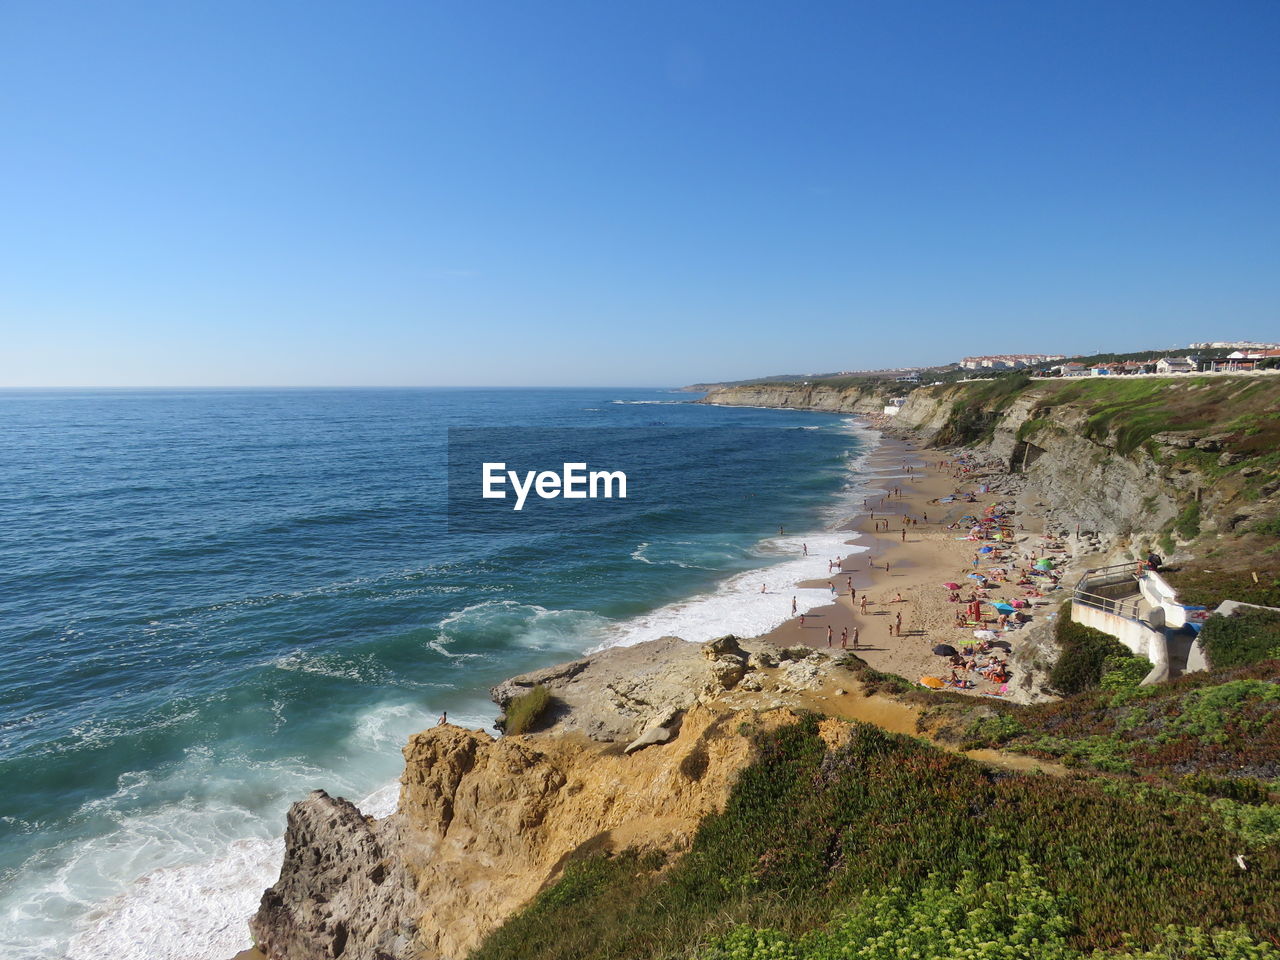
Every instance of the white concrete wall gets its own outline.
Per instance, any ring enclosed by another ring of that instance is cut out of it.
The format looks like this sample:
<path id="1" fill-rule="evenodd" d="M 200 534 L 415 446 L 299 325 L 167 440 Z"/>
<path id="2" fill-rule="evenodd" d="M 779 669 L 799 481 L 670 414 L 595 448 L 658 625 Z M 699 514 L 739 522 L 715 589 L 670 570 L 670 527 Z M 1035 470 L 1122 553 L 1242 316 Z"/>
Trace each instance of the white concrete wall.
<path id="1" fill-rule="evenodd" d="M 1153 668 L 1141 682 L 1143 686 L 1164 681 L 1168 678 L 1169 670 L 1167 643 L 1164 634 L 1148 627 L 1144 623 L 1075 602 L 1072 602 L 1072 620 L 1111 635 L 1117 639 L 1135 655 L 1145 657 L 1153 664 Z"/>
<path id="2" fill-rule="evenodd" d="M 1183 627 L 1187 623 L 1186 608 L 1177 601 L 1176 591 L 1154 571 L 1145 571 L 1138 582 L 1139 589 L 1143 596 L 1153 608 L 1161 608 L 1164 613 L 1164 624 L 1174 630 Z"/>

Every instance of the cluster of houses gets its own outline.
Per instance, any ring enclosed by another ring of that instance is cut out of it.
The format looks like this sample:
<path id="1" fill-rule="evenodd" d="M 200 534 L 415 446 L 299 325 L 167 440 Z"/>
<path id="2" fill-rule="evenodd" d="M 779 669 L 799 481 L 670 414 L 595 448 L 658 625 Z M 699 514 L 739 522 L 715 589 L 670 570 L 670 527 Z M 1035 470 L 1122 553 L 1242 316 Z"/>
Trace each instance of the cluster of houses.
<path id="1" fill-rule="evenodd" d="M 1031 354 L 1018 354 L 1016 355 L 999 355 L 966 357 L 958 364 L 962 369 L 977 370 L 981 369 L 992 370 L 1007 370 L 1022 369 L 1039 366 L 1048 363 L 1065 359 L 1065 355 Z"/>
<path id="2" fill-rule="evenodd" d="M 1251 351 L 1271 349 L 1280 349 L 1280 344 L 1272 343 L 1264 343 L 1249 341 L 1220 341 L 1215 342 L 1192 343 L 1189 348 L 1193 350 L 1226 349 L 1245 351 Z"/>
<path id="3" fill-rule="evenodd" d="M 1067 362 L 1053 367 L 1052 371 L 1066 377 L 1148 374 L 1164 375 L 1203 372 L 1240 372 L 1254 370 L 1260 361 L 1272 358 L 1280 358 L 1280 349 L 1262 348 L 1247 350 L 1237 350 L 1226 357 L 1202 360 L 1193 355 L 1139 361 L 1135 360 L 1088 365 L 1074 362 Z"/>

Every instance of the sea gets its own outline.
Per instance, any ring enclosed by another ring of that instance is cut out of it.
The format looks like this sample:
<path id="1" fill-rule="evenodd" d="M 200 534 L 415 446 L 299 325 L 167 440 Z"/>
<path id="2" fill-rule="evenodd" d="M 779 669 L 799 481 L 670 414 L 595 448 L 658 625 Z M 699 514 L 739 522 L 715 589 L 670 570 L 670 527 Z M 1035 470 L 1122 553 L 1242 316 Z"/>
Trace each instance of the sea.
<path id="1" fill-rule="evenodd" d="M 697 396 L 663 389 L 570 389 L 10 390 L 0 392 L 0 955 L 8 959 L 225 960 L 250 945 L 246 923 L 279 870 L 286 809 L 316 787 L 351 799 L 373 816 L 393 811 L 405 739 L 447 713 L 452 723 L 491 729 L 497 714 L 487 689 L 509 676 L 609 646 L 675 635 L 690 641 L 767 632 L 791 614 L 827 602 L 827 590 L 794 589 L 800 579 L 826 578 L 829 560 L 856 551 L 834 527 L 859 511 L 870 482 L 863 465 L 878 435 L 833 414 L 695 405 Z M 652 467 L 630 478 L 639 509 L 613 499 L 559 500 L 558 522 L 540 522 L 541 499 L 481 523 L 453 504 L 457 486 L 481 478 L 456 452 L 478 436 L 505 462 L 560 470 L 561 463 L 537 463 L 548 435 L 568 437 L 591 458 L 591 437 L 625 437 L 628 462 Z"/>

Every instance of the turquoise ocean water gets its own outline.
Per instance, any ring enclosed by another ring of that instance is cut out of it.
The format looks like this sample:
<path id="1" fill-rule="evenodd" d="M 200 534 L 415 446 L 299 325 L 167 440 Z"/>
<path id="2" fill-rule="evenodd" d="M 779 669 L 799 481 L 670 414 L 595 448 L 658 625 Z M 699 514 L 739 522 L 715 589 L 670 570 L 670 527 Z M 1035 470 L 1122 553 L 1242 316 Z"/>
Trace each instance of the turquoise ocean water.
<path id="1" fill-rule="evenodd" d="M 825 576 L 827 558 L 850 551 L 829 528 L 861 504 L 859 464 L 874 436 L 835 415 L 699 406 L 686 394 L 652 390 L 425 390 L 0 391 L 0 954 L 15 960 L 58 957 L 223 960 L 248 944 L 244 923 L 277 871 L 287 804 L 316 787 L 349 797 L 374 814 L 392 809 L 403 741 L 447 710 L 454 722 L 488 727 L 496 715 L 486 689 L 511 674 L 570 658 L 592 648 L 674 634 L 690 640 L 762 632 L 781 622 L 797 592 L 804 608 L 822 603 L 826 592 L 790 590 L 796 579 Z M 446 431 L 490 428 L 627 429 L 633 457 L 674 466 L 646 477 L 646 509 L 586 532 L 525 524 L 479 532 L 448 524 Z"/>

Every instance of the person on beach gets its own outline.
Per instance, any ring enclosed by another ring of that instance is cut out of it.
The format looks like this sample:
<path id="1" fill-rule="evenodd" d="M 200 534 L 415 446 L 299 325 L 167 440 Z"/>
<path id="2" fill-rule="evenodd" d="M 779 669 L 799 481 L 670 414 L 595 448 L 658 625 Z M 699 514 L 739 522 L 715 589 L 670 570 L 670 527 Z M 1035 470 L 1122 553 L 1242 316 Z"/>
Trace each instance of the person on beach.
<path id="1" fill-rule="evenodd" d="M 851 601 L 851 604 L 856 598 L 855 589 L 852 584 L 852 580 L 850 576 L 847 580 L 847 587 Z"/>
<path id="2" fill-rule="evenodd" d="M 840 643 L 841 649 L 847 649 L 848 631 L 847 625 L 846 627 L 842 628 L 841 640 Z"/>
<path id="3" fill-rule="evenodd" d="M 443 711 L 439 719 L 436 726 L 444 725 L 447 724 L 447 711 Z"/>
<path id="4" fill-rule="evenodd" d="M 799 624 L 802 629 L 805 625 L 805 614 L 799 614 Z"/>
<path id="5" fill-rule="evenodd" d="M 860 649 L 859 643 L 860 627 L 855 625 L 852 639 L 853 641 L 853 648 L 855 651 Z"/>
<path id="6" fill-rule="evenodd" d="M 807 543 L 802 543 L 802 552 L 803 556 L 808 557 Z"/>
<path id="7" fill-rule="evenodd" d="M 906 539 L 906 529 L 904 528 L 901 532 L 901 542 L 905 543 Z"/>
<path id="8" fill-rule="evenodd" d="M 886 561 L 884 568 L 886 575 L 888 575 L 890 570 L 890 564 Z"/>
<path id="9" fill-rule="evenodd" d="M 895 623 L 896 635 L 901 636 L 902 615 L 900 611 L 896 614 Z"/>
<path id="10" fill-rule="evenodd" d="M 793 596 L 791 604 L 791 610 L 793 617 L 797 611 L 797 601 L 795 596 Z"/>
<path id="11" fill-rule="evenodd" d="M 833 630 L 830 624 L 828 624 L 827 629 L 827 646 L 828 648 L 832 647 L 833 643 Z"/>
<path id="12" fill-rule="evenodd" d="M 761 591 L 760 589 L 761 594 L 765 594 L 767 592 L 766 589 L 766 584 L 762 583 L 761 586 Z"/>
<path id="13" fill-rule="evenodd" d="M 860 601 L 860 614 L 866 615 L 868 602 L 866 597 L 864 593 Z"/>

